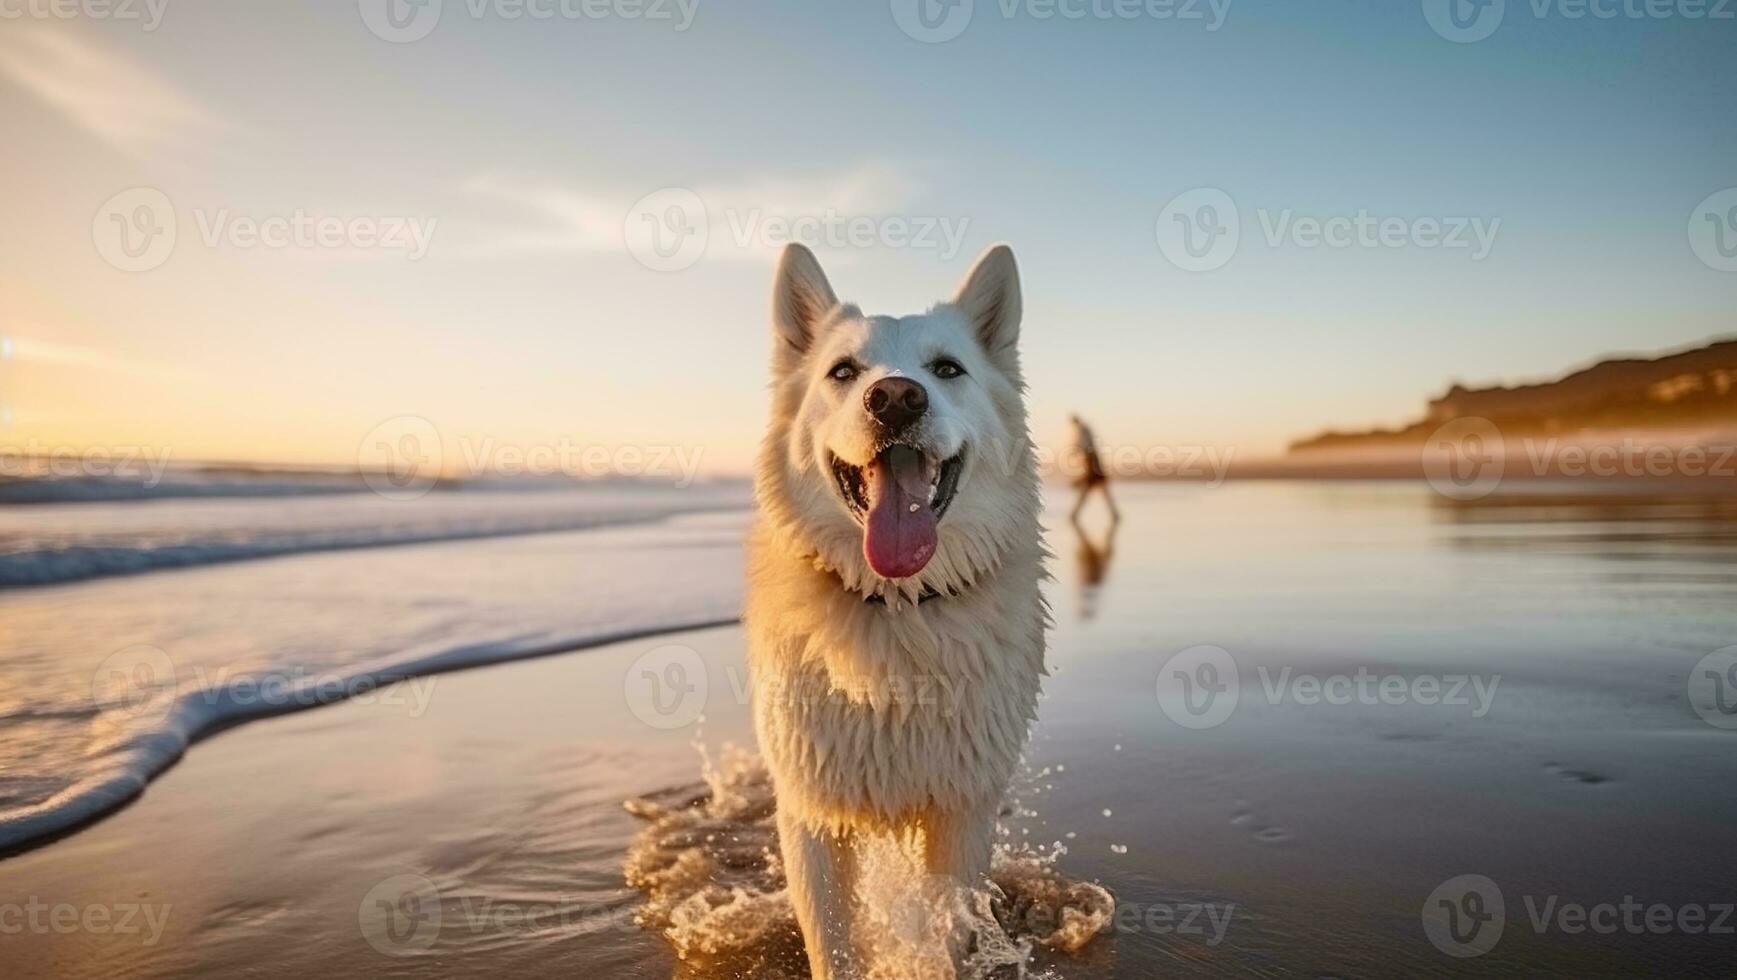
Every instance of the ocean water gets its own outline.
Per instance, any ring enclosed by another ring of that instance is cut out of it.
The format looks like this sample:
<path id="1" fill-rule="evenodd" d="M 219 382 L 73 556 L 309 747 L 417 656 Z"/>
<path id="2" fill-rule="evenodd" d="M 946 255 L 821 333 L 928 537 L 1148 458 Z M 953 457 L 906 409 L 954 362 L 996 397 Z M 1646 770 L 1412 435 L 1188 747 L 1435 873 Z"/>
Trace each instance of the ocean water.
<path id="1" fill-rule="evenodd" d="M 1113 531 L 1095 510 L 1076 529 L 1059 490 L 1047 513 L 1055 573 L 1050 677 L 1014 804 L 1001 821 L 1003 903 L 972 910 L 1034 959 L 992 974 L 1086 978 L 1176 976 L 1727 976 L 1737 935 L 1710 927 L 1737 899 L 1737 687 L 1737 495 L 1547 485 L 1466 503 L 1409 483 L 1253 483 L 1118 486 L 1124 519 Z M 339 705 L 216 732 L 131 808 L 0 865 L 17 892 L 84 907 L 147 896 L 169 911 L 161 943 L 96 934 L 8 936 L 6 950 L 25 976 L 572 976 L 722 978 L 800 976 L 769 845 L 765 791 L 750 760 L 726 763 L 722 742 L 747 743 L 738 629 L 660 635 L 443 677 L 437 699 L 412 676 Z M 599 638 L 730 619 L 739 601 L 743 501 L 730 506 L 582 530 L 302 554 L 0 592 L 6 643 L 0 756 L 15 812 L 67 797 L 91 777 L 138 772 L 139 732 L 180 731 L 173 709 L 225 668 L 289 673 L 307 683 L 541 653 Z M 697 652 L 710 679 L 703 711 L 688 726 L 650 726 L 632 694 L 647 652 L 673 642 Z M 446 918 L 426 945 L 394 946 L 368 924 L 381 888 L 407 877 L 433 889 Z M 103 660 L 141 643 L 172 655 L 174 685 L 108 685 Z M 1091 919 L 1054 946 L 1042 942 L 1072 910 Z M 1114 897 L 1108 928 L 1097 929 L 1095 887 Z M 251 689 L 227 677 L 217 711 Z"/>
<path id="2" fill-rule="evenodd" d="M 407 502 L 365 493 L 258 493 L 0 507 L 0 851 L 77 825 L 131 798 L 199 736 L 227 724 L 362 695 L 392 680 L 577 647 L 635 633 L 731 620 L 739 607 L 740 540 L 749 492 L 743 484 L 700 487 L 513 492 L 436 492 Z"/>
<path id="3" fill-rule="evenodd" d="M 162 487 L 146 495 L 139 487 L 106 483 L 38 486 L 31 482 L 1 484 L 0 507 L 0 588 L 58 584 L 86 579 L 319 551 L 372 548 L 415 543 L 547 533 L 642 522 L 677 513 L 740 508 L 748 495 L 744 483 L 720 483 L 681 488 L 652 485 L 559 491 L 443 491 L 403 500 L 317 482 L 262 479 L 188 480 Z M 6 506 L 9 497 L 32 501 L 26 506 Z M 120 492 L 136 494 L 123 500 L 105 499 Z"/>

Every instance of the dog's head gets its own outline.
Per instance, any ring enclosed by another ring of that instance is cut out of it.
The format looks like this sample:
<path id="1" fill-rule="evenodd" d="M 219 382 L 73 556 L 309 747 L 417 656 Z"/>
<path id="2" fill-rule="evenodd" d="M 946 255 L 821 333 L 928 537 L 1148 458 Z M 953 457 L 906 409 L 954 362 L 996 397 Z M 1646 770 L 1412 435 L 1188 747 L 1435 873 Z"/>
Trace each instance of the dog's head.
<path id="1" fill-rule="evenodd" d="M 773 293 L 773 419 L 760 460 L 759 497 L 771 522 L 843 579 L 847 586 L 867 594 L 957 592 L 998 565 L 1010 543 L 1036 537 L 1037 481 L 1027 434 L 1017 347 L 1022 305 L 1017 268 L 1010 248 L 995 245 L 978 260 L 954 299 L 917 316 L 869 316 L 839 301 L 810 250 L 791 244 L 780 259 Z"/>

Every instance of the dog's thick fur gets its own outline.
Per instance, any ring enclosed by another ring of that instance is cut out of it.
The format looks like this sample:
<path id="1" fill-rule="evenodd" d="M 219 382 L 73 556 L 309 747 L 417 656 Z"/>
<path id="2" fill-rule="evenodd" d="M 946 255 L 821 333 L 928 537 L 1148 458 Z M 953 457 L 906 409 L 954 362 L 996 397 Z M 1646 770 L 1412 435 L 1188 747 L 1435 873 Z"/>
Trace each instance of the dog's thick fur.
<path id="1" fill-rule="evenodd" d="M 912 317 L 868 316 L 838 301 L 812 253 L 792 244 L 781 258 L 774 288 L 771 420 L 757 465 L 758 520 L 750 538 L 747 614 L 757 736 L 775 782 L 782 849 L 790 894 L 817 980 L 857 976 L 862 966 L 850 949 L 855 833 L 916 831 L 928 871 L 974 884 L 987 874 L 997 810 L 1025 743 L 1043 675 L 1047 609 L 1039 589 L 1046 559 L 1038 525 L 1039 488 L 1028 435 L 1017 346 L 1022 306 L 1017 267 L 1007 246 L 994 246 L 980 258 L 954 300 Z M 936 551 L 917 575 L 882 579 L 864 557 L 864 528 L 842 495 L 831 460 L 865 467 L 886 444 L 864 404 L 865 387 L 890 374 L 920 381 L 929 392 L 929 411 L 902 441 L 941 459 L 961 458 L 957 487 L 939 523 Z M 939 356 L 954 359 L 965 374 L 945 379 L 933 370 Z M 859 373 L 843 382 L 830 373 L 844 359 L 854 360 Z"/>

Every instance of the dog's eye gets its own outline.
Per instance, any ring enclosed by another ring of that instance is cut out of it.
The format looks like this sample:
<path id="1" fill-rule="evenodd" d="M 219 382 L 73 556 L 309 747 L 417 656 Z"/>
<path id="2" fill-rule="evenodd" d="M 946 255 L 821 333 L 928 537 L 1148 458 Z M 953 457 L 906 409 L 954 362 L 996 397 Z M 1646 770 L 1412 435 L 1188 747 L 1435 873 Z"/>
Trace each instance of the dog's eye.
<path id="1" fill-rule="evenodd" d="M 854 362 L 847 359 L 836 363 L 828 373 L 828 377 L 837 382 L 848 382 L 853 380 L 857 377 L 858 369 Z"/>
<path id="2" fill-rule="evenodd" d="M 944 380 L 948 380 L 962 376 L 966 373 L 963 367 L 956 361 L 949 358 L 940 358 L 931 364 L 931 370 L 938 377 Z"/>

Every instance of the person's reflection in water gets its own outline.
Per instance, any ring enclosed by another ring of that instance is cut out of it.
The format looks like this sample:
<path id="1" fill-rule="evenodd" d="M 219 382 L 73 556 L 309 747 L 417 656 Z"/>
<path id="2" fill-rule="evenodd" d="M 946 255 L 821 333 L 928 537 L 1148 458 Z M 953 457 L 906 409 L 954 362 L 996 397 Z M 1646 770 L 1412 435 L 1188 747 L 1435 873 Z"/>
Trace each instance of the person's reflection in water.
<path id="1" fill-rule="evenodd" d="M 1071 522 L 1075 530 L 1078 543 L 1076 553 L 1079 583 L 1079 615 L 1082 620 L 1089 620 L 1095 616 L 1099 599 L 1100 587 L 1107 577 L 1114 553 L 1114 540 L 1120 522 L 1113 521 L 1105 528 L 1100 541 L 1094 541 L 1090 533 L 1078 520 L 1076 516 Z"/>

